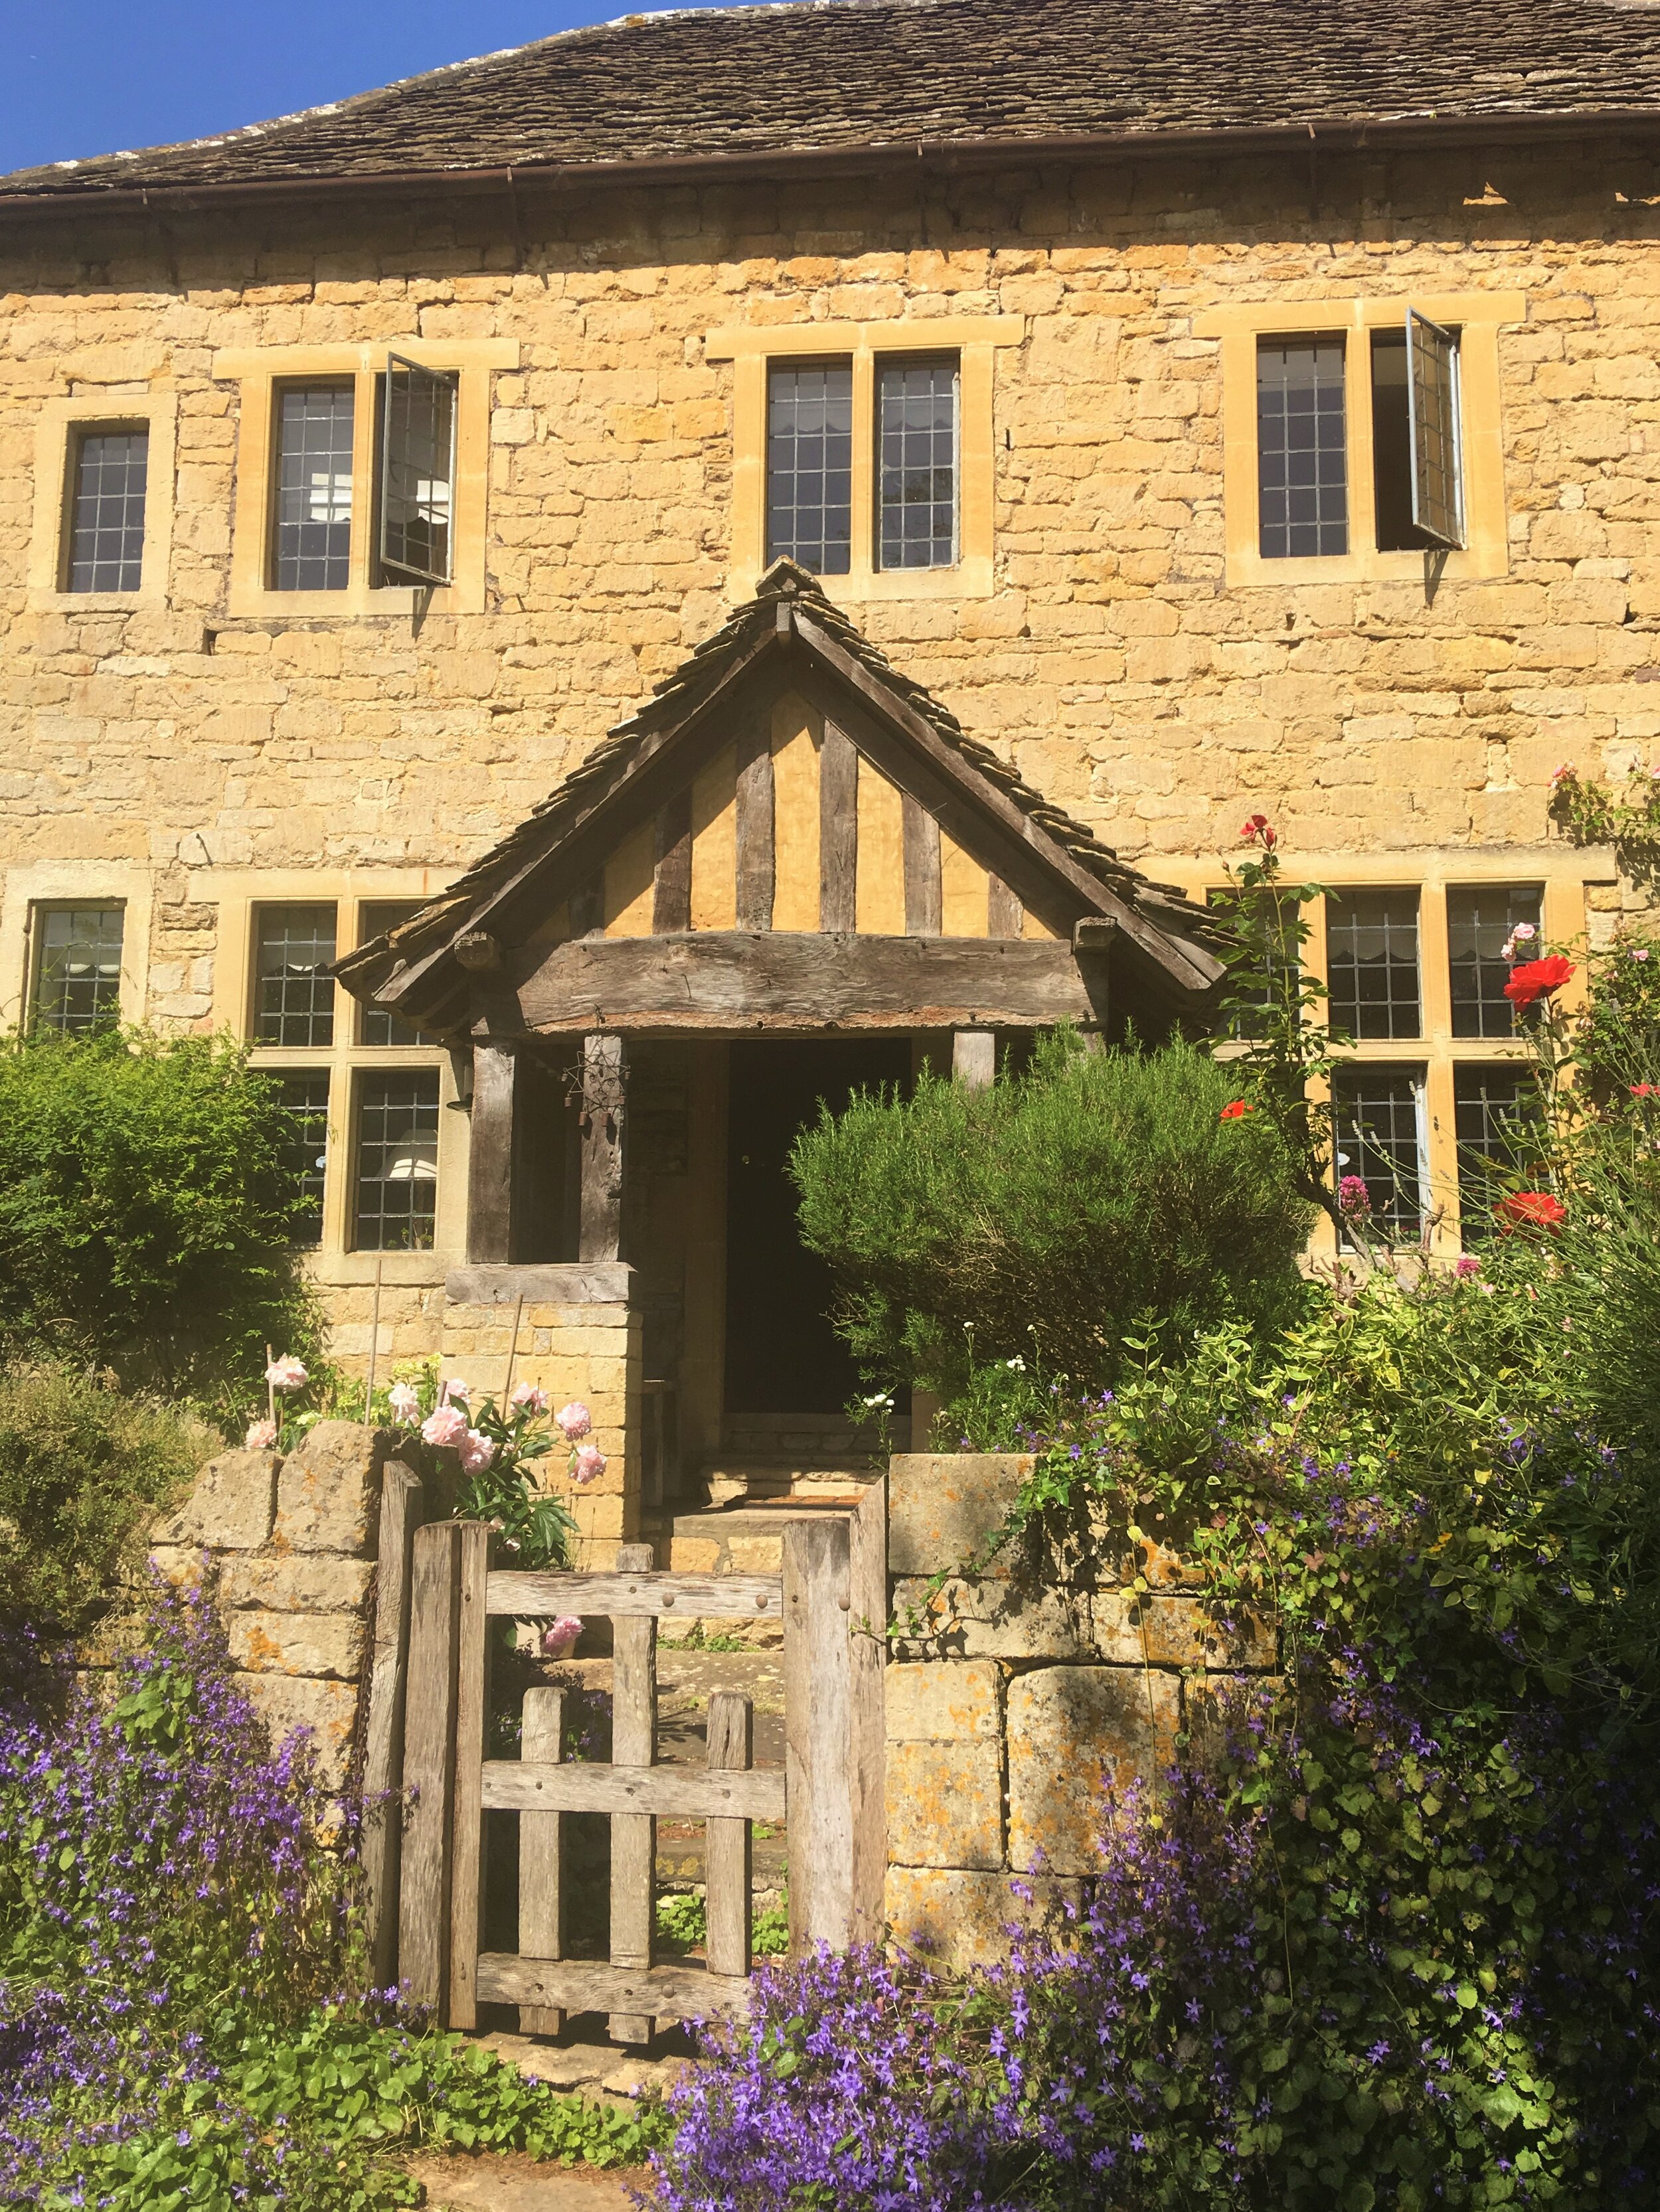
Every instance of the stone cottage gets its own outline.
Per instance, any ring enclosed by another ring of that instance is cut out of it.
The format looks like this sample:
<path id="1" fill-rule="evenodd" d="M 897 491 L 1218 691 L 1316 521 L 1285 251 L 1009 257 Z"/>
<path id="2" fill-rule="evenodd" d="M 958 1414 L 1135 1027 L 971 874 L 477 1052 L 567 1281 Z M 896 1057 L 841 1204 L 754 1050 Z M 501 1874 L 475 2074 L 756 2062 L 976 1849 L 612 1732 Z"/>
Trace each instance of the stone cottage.
<path id="1" fill-rule="evenodd" d="M 1203 912 L 1250 813 L 1271 815 L 1299 873 L 1329 884 L 1311 954 L 1358 1045 L 1339 1095 L 1348 1156 L 1398 1227 L 1457 1249 L 1462 1166 L 1487 1148 L 1517 1079 L 1500 946 L 1519 922 L 1560 939 L 1614 929 L 1627 898 L 1612 856 L 1554 836 L 1546 803 L 1557 764 L 1615 776 L 1647 758 L 1660 722 L 1654 482 L 1660 421 L 1660 17 L 1639 1 L 836 0 L 623 18 L 208 142 L 66 163 L 0 181 L 0 1021 L 229 1028 L 283 1085 L 313 1199 L 312 1261 L 348 1364 L 440 1352 L 485 1389 L 514 1368 L 592 1398 L 611 1468 L 580 1507 L 593 1558 L 687 1501 L 845 1477 L 847 1372 L 794 1229 L 784 1156 L 815 1102 L 930 1064 L 983 1080 L 1000 1048 L 1064 1015 L 1102 1035 L 1201 1018 L 1217 973 Z"/>

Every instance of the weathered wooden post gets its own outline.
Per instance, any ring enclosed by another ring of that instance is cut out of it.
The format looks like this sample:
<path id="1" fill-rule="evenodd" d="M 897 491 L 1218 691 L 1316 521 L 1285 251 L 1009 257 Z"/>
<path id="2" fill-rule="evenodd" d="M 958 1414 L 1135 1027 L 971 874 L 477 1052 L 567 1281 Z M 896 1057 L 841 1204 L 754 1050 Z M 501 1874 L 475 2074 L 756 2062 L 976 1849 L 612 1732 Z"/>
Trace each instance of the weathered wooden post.
<path id="1" fill-rule="evenodd" d="M 799 1956 L 820 1942 L 844 1950 L 853 1937 L 854 1797 L 853 1766 L 853 1676 L 851 1647 L 850 1527 L 845 1516 L 786 1522 L 783 1537 L 784 1683 L 789 1866 L 789 1932 L 791 1954 Z"/>
<path id="2" fill-rule="evenodd" d="M 520 1086 L 518 1050 L 513 1043 L 477 1038 L 473 1051 L 468 1189 L 467 1255 L 470 1265 L 507 1264 L 513 1260 L 514 1158 Z"/>
<path id="3" fill-rule="evenodd" d="M 581 1200 L 579 1256 L 581 1261 L 615 1261 L 620 1258 L 625 1163 L 627 1056 L 624 1038 L 613 1031 L 583 1037 Z"/>
<path id="4" fill-rule="evenodd" d="M 655 1817 L 649 1814 L 618 1814 L 611 1820 L 610 1955 L 612 1966 L 648 1970 L 653 1963 L 654 1926 Z M 616 1768 L 651 1766 L 655 1765 L 657 1702 L 655 1662 L 657 1624 L 654 1615 L 613 1617 L 612 1702 L 612 1764 Z M 609 2017 L 609 2033 L 615 2042 L 648 2044 L 653 2028 L 652 2016 L 612 2013 Z M 649 1545 L 627 1545 L 617 1549 L 616 1574 L 651 1573 L 655 1558 Z"/>
<path id="5" fill-rule="evenodd" d="M 411 2002 L 434 2008 L 442 2020 L 448 1994 L 452 1802 L 454 1770 L 457 1632 L 460 1591 L 461 1529 L 453 1521 L 419 1528 L 414 1540 L 404 1769 L 404 1783 L 411 1794 L 402 1848 L 399 1907 L 399 1964 Z"/>
<path id="6" fill-rule="evenodd" d="M 363 1785 L 365 1808 L 362 1850 L 368 1936 L 376 1985 L 383 1989 L 394 1985 L 398 1975 L 398 1949 L 399 1868 L 403 1825 L 404 1732 L 410 1618 L 410 1587 L 414 1538 L 424 1511 L 422 1484 L 408 1468 L 395 1461 L 383 1468 L 377 1549 L 375 1624 L 368 1687 Z"/>

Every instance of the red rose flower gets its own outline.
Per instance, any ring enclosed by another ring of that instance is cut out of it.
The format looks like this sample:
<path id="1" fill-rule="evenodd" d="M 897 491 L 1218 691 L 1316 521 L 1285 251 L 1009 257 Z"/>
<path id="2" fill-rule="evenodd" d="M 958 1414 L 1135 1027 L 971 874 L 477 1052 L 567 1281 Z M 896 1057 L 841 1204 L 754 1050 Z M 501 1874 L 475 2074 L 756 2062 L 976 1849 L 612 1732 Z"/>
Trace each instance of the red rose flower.
<path id="1" fill-rule="evenodd" d="M 1536 1227 L 1555 1229 L 1566 1218 L 1566 1209 L 1554 1194 L 1544 1192 L 1525 1191 L 1510 1194 L 1495 1206 L 1493 1210 L 1499 1220 L 1508 1227 Z"/>
<path id="2" fill-rule="evenodd" d="M 1265 849 L 1272 851 L 1277 842 L 1277 835 L 1264 815 L 1259 812 L 1250 817 L 1243 826 L 1240 833 L 1242 837 L 1248 840 L 1260 840 Z"/>
<path id="3" fill-rule="evenodd" d="M 1510 980 L 1504 988 L 1505 994 L 1520 1012 L 1566 982 L 1575 972 L 1573 963 L 1560 955 L 1522 963 L 1514 969 Z"/>
<path id="4" fill-rule="evenodd" d="M 1657 1086 L 1651 1083 L 1642 1083 L 1629 1085 L 1628 1089 L 1631 1096 L 1639 1098 L 1647 1097 L 1654 1094 Z"/>
<path id="5" fill-rule="evenodd" d="M 1219 1119 L 1225 1121 L 1240 1119 L 1256 1109 L 1253 1104 L 1241 1100 L 1236 1100 L 1225 1106 L 1220 1111 Z"/>

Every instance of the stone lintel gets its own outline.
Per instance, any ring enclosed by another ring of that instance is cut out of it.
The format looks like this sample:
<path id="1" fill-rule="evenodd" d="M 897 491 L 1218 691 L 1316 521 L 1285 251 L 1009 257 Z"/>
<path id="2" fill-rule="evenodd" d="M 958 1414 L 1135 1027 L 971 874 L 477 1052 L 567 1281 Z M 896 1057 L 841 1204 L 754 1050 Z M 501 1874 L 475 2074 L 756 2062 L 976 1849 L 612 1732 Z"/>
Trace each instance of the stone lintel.
<path id="1" fill-rule="evenodd" d="M 578 1263 L 534 1265 L 482 1265 L 450 1271 L 446 1279 L 446 1296 L 453 1305 L 514 1305 L 521 1297 L 527 1304 L 564 1306 L 628 1304 L 634 1271 L 626 1261 L 589 1261 Z"/>

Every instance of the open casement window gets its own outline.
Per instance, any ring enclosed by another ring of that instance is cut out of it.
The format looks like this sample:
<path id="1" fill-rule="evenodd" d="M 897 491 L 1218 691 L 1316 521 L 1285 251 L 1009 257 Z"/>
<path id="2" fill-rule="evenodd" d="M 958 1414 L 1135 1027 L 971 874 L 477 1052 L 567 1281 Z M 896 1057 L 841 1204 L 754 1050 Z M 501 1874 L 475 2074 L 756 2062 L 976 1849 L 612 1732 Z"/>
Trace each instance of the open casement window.
<path id="1" fill-rule="evenodd" d="M 458 379 L 453 373 L 434 371 L 393 354 L 387 356 L 382 408 L 379 558 L 382 568 L 395 576 L 441 586 L 452 582 L 453 568 L 452 520 L 455 476 Z"/>
<path id="2" fill-rule="evenodd" d="M 1411 474 L 1412 515 L 1414 526 L 1437 545 L 1456 550 L 1464 545 L 1459 392 L 1459 346 L 1456 336 L 1409 308 L 1406 316 Z"/>

